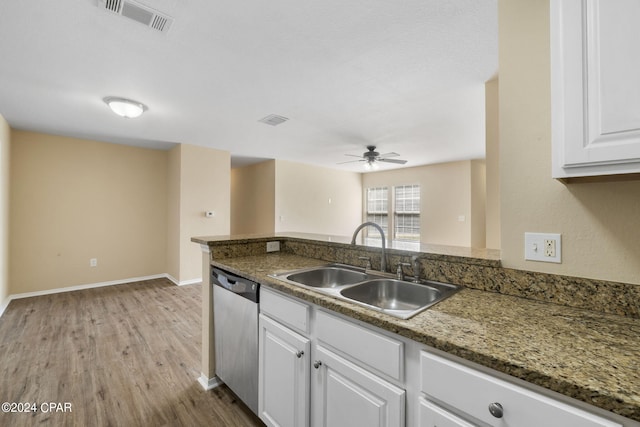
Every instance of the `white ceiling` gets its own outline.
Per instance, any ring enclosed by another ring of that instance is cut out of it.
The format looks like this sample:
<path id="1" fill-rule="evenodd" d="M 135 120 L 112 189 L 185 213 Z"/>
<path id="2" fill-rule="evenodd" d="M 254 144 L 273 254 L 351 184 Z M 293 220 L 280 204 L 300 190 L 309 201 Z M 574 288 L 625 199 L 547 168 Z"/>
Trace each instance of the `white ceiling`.
<path id="1" fill-rule="evenodd" d="M 497 0 L 140 0 L 176 20 L 165 35 L 134 21 L 98 8 L 98 0 L 1 0 L 0 5 L 0 112 L 13 128 L 154 148 L 167 148 L 176 143 L 188 143 L 230 151 L 235 165 L 255 159 L 275 158 L 348 170 L 361 170 L 361 164 L 336 165 L 348 159 L 345 154 L 362 154 L 366 145 L 376 145 L 381 153 L 396 152 L 409 161 L 404 167 L 449 161 L 484 157 L 484 82 L 497 73 Z M 150 109 L 139 119 L 124 119 L 112 114 L 102 100 L 106 95 L 126 97 L 145 103 Z M 275 128 L 257 121 L 271 113 L 291 119 Z"/>

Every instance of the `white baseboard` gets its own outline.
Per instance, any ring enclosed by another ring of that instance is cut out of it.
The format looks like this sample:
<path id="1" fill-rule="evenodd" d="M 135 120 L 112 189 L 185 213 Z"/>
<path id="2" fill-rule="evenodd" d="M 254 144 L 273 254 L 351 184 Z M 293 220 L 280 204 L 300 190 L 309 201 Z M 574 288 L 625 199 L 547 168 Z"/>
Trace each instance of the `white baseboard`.
<path id="1" fill-rule="evenodd" d="M 208 378 L 206 375 L 202 374 L 201 375 L 198 379 L 198 381 L 205 391 L 207 391 L 215 388 L 223 384 L 222 380 L 219 377 L 215 376 L 212 378 Z"/>
<path id="2" fill-rule="evenodd" d="M 9 296 L 8 296 L 5 302 L 0 305 L 0 318 L 8 306 L 13 297 Z"/>
<path id="3" fill-rule="evenodd" d="M 202 278 L 179 281 L 171 275 L 170 274 L 166 274 L 166 278 L 167 278 L 171 281 L 178 286 L 182 286 L 200 283 L 202 282 Z"/>
<path id="4" fill-rule="evenodd" d="M 4 303 L 0 304 L 0 315 L 1 317 L 11 301 L 17 299 L 67 292 L 86 289 L 129 283 L 162 278 L 166 278 L 176 285 L 181 286 L 194 284 L 202 282 L 202 279 L 193 279 L 180 282 L 167 273 L 161 274 L 110 281 L 81 285 L 30 292 L 9 295 Z"/>
<path id="5" fill-rule="evenodd" d="M 167 274 L 160 274 L 156 275 L 146 276 L 110 281 L 89 284 L 72 286 L 39 291 L 9 295 L 9 300 L 18 299 L 36 296 L 46 295 L 73 291 L 93 288 L 116 285 L 147 280 L 151 280 L 161 278 L 167 278 Z"/>

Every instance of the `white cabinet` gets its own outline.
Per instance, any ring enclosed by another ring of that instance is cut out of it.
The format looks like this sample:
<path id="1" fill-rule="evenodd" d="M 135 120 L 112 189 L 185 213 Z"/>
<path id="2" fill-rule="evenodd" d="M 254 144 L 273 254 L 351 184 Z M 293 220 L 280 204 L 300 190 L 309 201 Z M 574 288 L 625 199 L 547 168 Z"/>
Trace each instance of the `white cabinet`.
<path id="1" fill-rule="evenodd" d="M 374 375 L 368 371 L 340 357 L 321 346 L 317 346 L 314 355 L 314 368 L 316 372 L 312 373 L 314 416 L 314 426 L 383 427 L 404 426 L 405 414 L 405 391 Z"/>
<path id="2" fill-rule="evenodd" d="M 403 427 L 405 423 L 405 391 L 379 376 L 383 375 L 393 379 L 402 377 L 403 344 L 398 341 L 275 292 L 263 288 L 261 296 L 261 313 L 259 319 L 259 417 L 269 426 L 296 427 L 312 426 L 387 427 Z M 381 350 L 383 354 L 372 354 L 372 350 Z M 310 341 L 309 336 L 317 338 Z"/>
<path id="3" fill-rule="evenodd" d="M 292 427 L 304 427 L 309 425 L 309 374 L 310 340 L 261 314 L 259 318 L 259 382 L 258 405 L 260 418 L 269 426 Z"/>
<path id="4" fill-rule="evenodd" d="M 355 361 L 358 365 L 366 367 L 368 371 L 373 371 L 384 377 L 402 382 L 404 378 L 404 345 L 400 340 L 389 337 L 345 319 L 335 316 L 319 309 L 316 313 L 315 325 L 317 341 L 350 359 Z"/>
<path id="5" fill-rule="evenodd" d="M 475 427 L 474 425 L 469 423 L 461 418 L 438 406 L 422 397 L 419 397 L 419 407 L 420 427 Z"/>
<path id="6" fill-rule="evenodd" d="M 640 3 L 636 0 L 551 0 L 551 69 L 553 165 L 552 170 L 554 178 L 640 173 L 640 61 L 640 38 L 637 33 L 638 23 L 640 19 Z"/>
<path id="7" fill-rule="evenodd" d="M 585 404 L 565 399 L 561 401 L 551 392 L 500 373 L 451 356 L 413 341 L 345 317 L 263 287 L 261 291 L 261 312 L 259 320 L 259 417 L 269 426 L 296 427 L 360 427 L 472 427 L 477 425 L 496 427 L 616 427 L 640 425 L 632 421 L 614 422 L 605 413 Z"/>
<path id="8" fill-rule="evenodd" d="M 622 427 L 619 424 L 550 398 L 434 354 L 422 351 L 420 356 L 421 372 L 421 390 L 429 398 L 445 403 L 467 418 L 477 419 L 486 425 L 497 427 L 507 426 L 530 427 L 548 426 L 553 427 Z"/>

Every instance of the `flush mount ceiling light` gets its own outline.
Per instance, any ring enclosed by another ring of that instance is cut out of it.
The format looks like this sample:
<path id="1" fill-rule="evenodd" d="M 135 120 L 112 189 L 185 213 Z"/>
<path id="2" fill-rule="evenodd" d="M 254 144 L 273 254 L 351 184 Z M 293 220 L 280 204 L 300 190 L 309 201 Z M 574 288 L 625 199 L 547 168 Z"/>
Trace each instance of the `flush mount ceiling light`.
<path id="1" fill-rule="evenodd" d="M 127 118 L 134 118 L 139 117 L 142 113 L 148 109 L 145 105 L 139 102 L 124 98 L 118 97 L 105 97 L 104 101 L 111 109 L 114 113 L 120 116 Z"/>

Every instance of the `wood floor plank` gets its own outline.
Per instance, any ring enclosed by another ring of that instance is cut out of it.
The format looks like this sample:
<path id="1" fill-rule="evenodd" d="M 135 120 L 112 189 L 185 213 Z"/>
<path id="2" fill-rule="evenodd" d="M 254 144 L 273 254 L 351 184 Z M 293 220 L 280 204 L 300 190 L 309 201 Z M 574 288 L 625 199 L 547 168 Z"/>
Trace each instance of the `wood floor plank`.
<path id="1" fill-rule="evenodd" d="M 0 402 L 37 403 L 37 413 L 0 413 L 0 426 L 248 426 L 263 426 L 260 420 L 224 385 L 206 393 L 197 382 L 200 372 L 201 330 L 201 285 L 175 286 L 165 278 L 128 284 L 20 299 L 11 302 L 0 320 Z M 41 406 L 50 402 L 59 403 L 59 407 Z M 64 403 L 70 404 L 71 412 L 64 412 Z"/>

